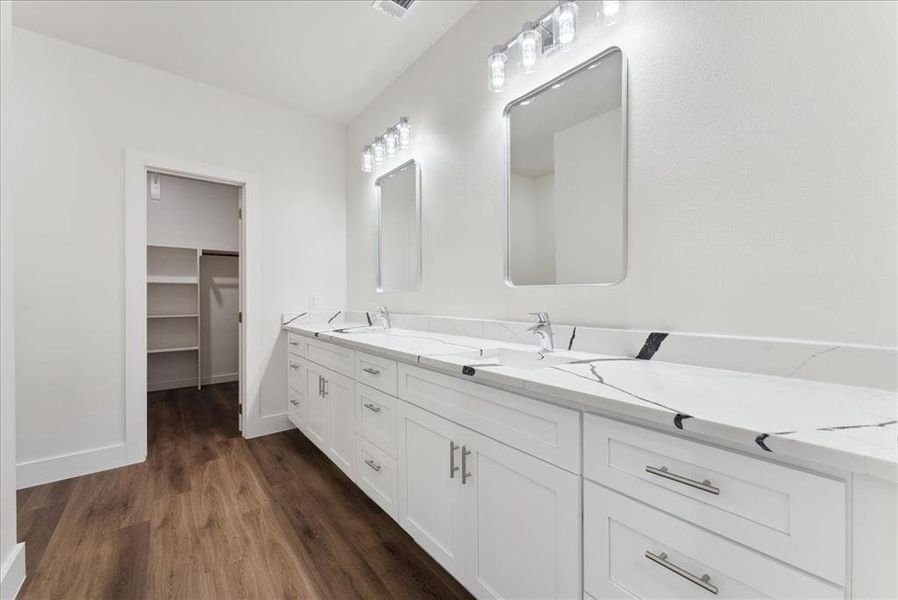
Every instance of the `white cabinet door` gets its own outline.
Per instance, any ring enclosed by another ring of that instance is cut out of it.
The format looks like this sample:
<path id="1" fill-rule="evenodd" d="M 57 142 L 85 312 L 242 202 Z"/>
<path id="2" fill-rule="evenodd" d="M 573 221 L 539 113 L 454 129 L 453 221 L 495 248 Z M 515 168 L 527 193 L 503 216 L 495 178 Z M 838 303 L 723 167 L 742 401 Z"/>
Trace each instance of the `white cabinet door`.
<path id="1" fill-rule="evenodd" d="M 465 430 L 463 470 L 460 474 L 465 499 L 467 587 L 477 598 L 534 599 L 581 598 L 580 539 L 581 490 L 580 477 L 472 431 Z"/>
<path id="2" fill-rule="evenodd" d="M 326 453 L 336 465 L 354 480 L 355 449 L 355 400 L 354 381 L 349 377 L 324 369 L 322 374 L 324 378 L 323 389 L 324 401 L 329 411 L 329 428 L 326 443 Z"/>
<path id="3" fill-rule="evenodd" d="M 404 402 L 399 402 L 399 522 L 418 544 L 458 580 L 464 581 L 464 533 L 462 491 L 460 483 L 460 462 L 463 428 L 449 421 Z"/>
<path id="4" fill-rule="evenodd" d="M 327 438 L 329 434 L 329 412 L 327 400 L 323 395 L 323 380 L 322 369 L 310 364 L 306 371 L 307 380 L 306 395 L 308 406 L 308 414 L 305 432 L 308 438 L 322 450 L 326 452 L 327 446 Z"/>

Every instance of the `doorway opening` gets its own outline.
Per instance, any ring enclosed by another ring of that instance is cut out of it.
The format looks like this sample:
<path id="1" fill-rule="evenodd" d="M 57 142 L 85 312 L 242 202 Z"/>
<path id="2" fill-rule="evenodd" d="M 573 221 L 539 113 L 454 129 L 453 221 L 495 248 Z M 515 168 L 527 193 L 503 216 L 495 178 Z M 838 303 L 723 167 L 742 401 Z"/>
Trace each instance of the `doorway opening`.
<path id="1" fill-rule="evenodd" d="M 241 187 L 233 185 L 148 170 L 147 175 L 147 272 L 147 403 L 150 440 L 159 421 L 159 412 L 171 412 L 194 417 L 182 420 L 185 428 L 212 428 L 229 438 L 240 434 L 239 407 L 240 233 L 239 220 Z"/>

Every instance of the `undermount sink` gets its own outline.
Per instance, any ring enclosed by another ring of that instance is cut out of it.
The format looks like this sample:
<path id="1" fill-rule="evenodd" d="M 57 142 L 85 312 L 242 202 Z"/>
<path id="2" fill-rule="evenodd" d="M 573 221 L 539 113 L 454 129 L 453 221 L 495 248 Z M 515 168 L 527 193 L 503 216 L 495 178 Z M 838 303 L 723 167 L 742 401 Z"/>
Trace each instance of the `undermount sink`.
<path id="1" fill-rule="evenodd" d="M 489 363 L 490 365 L 503 366 L 519 369 L 528 370 L 551 367 L 572 362 L 572 358 L 556 355 L 549 352 L 527 351 L 516 350 L 507 348 L 493 348 L 478 352 L 464 353 L 462 356 L 476 358 L 481 362 Z"/>

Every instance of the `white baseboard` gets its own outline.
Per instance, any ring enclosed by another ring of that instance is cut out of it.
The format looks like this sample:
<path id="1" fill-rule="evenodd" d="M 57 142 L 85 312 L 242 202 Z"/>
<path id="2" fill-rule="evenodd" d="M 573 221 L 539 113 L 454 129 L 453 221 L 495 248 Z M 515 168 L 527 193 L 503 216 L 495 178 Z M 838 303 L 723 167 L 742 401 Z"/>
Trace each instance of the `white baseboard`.
<path id="1" fill-rule="evenodd" d="M 14 600 L 24 582 L 26 575 L 26 562 L 25 543 L 18 543 L 13 548 L 0 567 L 0 600 Z"/>
<path id="2" fill-rule="evenodd" d="M 287 430 L 293 429 L 294 427 L 287 417 L 286 412 L 278 414 L 260 417 L 256 417 L 251 424 L 245 423 L 243 434 L 247 439 L 276 433 Z"/>
<path id="3" fill-rule="evenodd" d="M 154 382 L 148 382 L 147 387 L 148 392 L 161 391 L 196 386 L 196 378 L 188 378 L 190 379 L 169 380 Z M 226 374 L 214 375 L 202 377 L 201 381 L 203 385 L 233 382 L 239 381 L 239 373 Z"/>
<path id="4" fill-rule="evenodd" d="M 129 457 L 127 446 L 123 443 L 114 445 L 81 451 L 19 463 L 16 466 L 16 481 L 18 489 L 26 488 L 42 484 L 141 462 L 145 460 L 144 456 L 136 458 Z"/>

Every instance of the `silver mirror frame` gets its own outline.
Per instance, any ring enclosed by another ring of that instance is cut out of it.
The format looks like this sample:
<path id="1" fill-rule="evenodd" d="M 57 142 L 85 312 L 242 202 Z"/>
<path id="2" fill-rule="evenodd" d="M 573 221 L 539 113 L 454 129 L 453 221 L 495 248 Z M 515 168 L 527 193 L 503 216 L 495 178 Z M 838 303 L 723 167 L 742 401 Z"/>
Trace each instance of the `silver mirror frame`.
<path id="1" fill-rule="evenodd" d="M 519 97 L 507 104 L 503 111 L 504 129 L 504 166 L 503 189 L 505 205 L 505 237 L 504 278 L 506 286 L 514 288 L 531 288 L 589 286 L 608 286 L 620 284 L 627 277 L 629 264 L 628 223 L 628 119 L 628 61 L 625 53 L 618 46 L 611 46 L 589 59 L 572 68 L 524 95 Z M 622 169 L 623 232 L 624 256 L 621 278 L 613 282 L 589 283 L 514 284 L 510 277 L 510 258 L 511 228 L 510 212 L 511 208 L 510 191 L 511 158 L 510 137 L 510 111 L 524 102 L 535 97 L 555 85 L 566 80 L 587 69 L 615 52 L 620 53 L 621 59 L 621 89 L 622 137 L 621 141 Z"/>
<path id="2" fill-rule="evenodd" d="M 379 177 L 375 181 L 375 187 L 377 191 L 377 240 L 375 261 L 376 283 L 376 293 L 394 293 L 414 291 L 420 290 L 422 282 L 422 239 L 421 235 L 422 221 L 421 182 L 421 167 L 417 160 L 412 158 Z M 415 238 L 417 267 L 416 272 L 416 285 L 412 288 L 401 290 L 383 290 L 383 277 L 381 261 L 383 240 L 383 233 L 382 181 L 400 172 L 409 166 L 413 166 L 415 178 L 415 220 L 417 227 L 417 233 Z"/>

